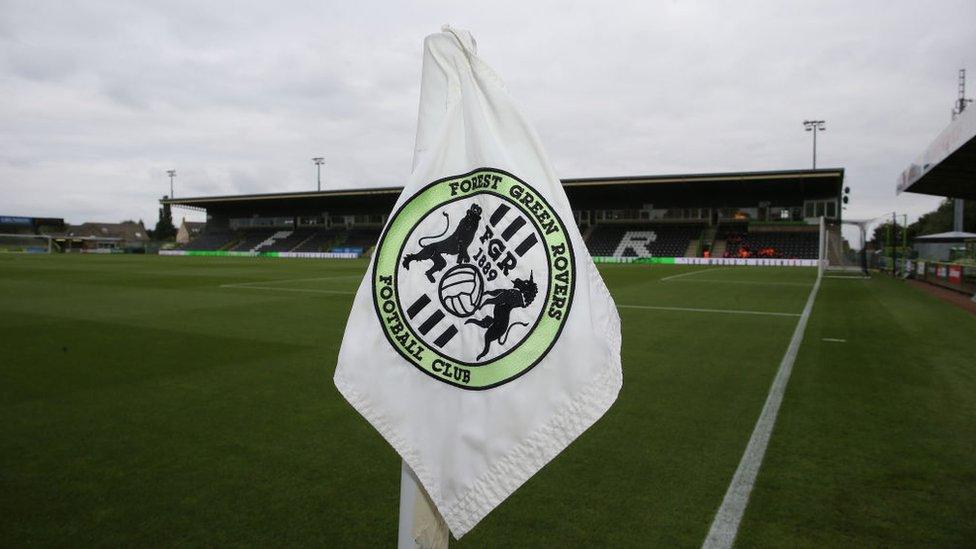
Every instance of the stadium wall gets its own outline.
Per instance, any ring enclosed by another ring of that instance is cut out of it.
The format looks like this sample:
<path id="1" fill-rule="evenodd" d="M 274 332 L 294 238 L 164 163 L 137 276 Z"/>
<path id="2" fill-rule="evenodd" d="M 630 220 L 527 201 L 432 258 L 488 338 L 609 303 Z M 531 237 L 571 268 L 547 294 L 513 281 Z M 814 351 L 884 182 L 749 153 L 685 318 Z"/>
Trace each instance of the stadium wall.
<path id="1" fill-rule="evenodd" d="M 160 250 L 158 255 L 171 256 L 208 256 L 231 257 L 264 257 L 287 258 L 312 259 L 355 259 L 361 256 L 360 254 L 348 252 L 258 252 L 236 251 L 214 251 L 184 250 Z"/>
<path id="2" fill-rule="evenodd" d="M 643 258 L 631 257 L 593 256 L 594 263 L 621 263 L 654 264 L 695 265 L 738 266 L 781 266 L 804 267 L 816 267 L 819 261 L 815 259 L 792 259 L 770 258 L 715 258 L 693 257 L 647 257 Z"/>

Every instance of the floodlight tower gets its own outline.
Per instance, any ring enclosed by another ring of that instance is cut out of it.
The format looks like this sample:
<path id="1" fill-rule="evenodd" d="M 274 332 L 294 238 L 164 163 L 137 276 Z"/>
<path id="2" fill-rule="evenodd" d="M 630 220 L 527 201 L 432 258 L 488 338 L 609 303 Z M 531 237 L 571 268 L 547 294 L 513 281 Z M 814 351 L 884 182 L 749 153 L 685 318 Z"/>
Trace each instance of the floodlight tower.
<path id="1" fill-rule="evenodd" d="M 312 159 L 317 169 L 317 190 L 321 192 L 321 167 L 324 163 L 324 157 L 316 157 Z"/>
<path id="2" fill-rule="evenodd" d="M 954 120 L 966 109 L 968 104 L 974 100 L 966 97 L 966 69 L 964 68 L 959 70 L 958 83 L 958 97 L 952 110 L 952 120 Z M 964 227 L 964 201 L 960 198 L 953 198 L 954 204 L 953 229 L 955 231 L 962 232 Z"/>
<path id="3" fill-rule="evenodd" d="M 170 169 L 172 170 L 167 170 L 167 175 L 169 176 L 171 189 L 170 198 L 174 198 L 174 179 L 176 175 L 176 170 L 174 169 Z"/>
<path id="4" fill-rule="evenodd" d="M 955 120 L 955 118 L 965 110 L 968 104 L 974 101 L 970 98 L 966 98 L 966 69 L 964 68 L 959 70 L 958 85 L 958 97 L 952 111 L 952 119 Z"/>
<path id="5" fill-rule="evenodd" d="M 816 161 L 817 133 L 826 130 L 825 125 L 825 120 L 806 120 L 802 122 L 807 132 L 813 132 L 813 169 L 816 169 Z"/>

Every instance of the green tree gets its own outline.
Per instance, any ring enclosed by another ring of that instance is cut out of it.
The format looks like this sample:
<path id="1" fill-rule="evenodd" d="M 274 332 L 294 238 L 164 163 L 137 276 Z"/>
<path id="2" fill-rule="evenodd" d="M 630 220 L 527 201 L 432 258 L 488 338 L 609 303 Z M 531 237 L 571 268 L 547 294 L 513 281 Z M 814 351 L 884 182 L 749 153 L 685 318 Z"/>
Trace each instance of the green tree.
<path id="1" fill-rule="evenodd" d="M 910 234 L 914 228 L 914 235 L 936 234 L 953 230 L 954 214 L 954 201 L 950 199 L 945 199 L 936 210 L 923 215 L 914 223 L 909 226 Z M 967 232 L 976 232 L 976 201 L 966 200 L 964 206 L 964 217 L 963 230 Z"/>
<path id="2" fill-rule="evenodd" d="M 159 219 L 152 234 L 153 238 L 158 241 L 162 241 L 174 239 L 177 231 L 172 221 L 171 209 L 169 204 L 164 204 L 159 210 Z"/>
<path id="3" fill-rule="evenodd" d="M 917 236 L 947 232 L 953 230 L 954 216 L 954 199 L 944 199 L 936 209 L 919 217 L 916 221 L 908 225 L 908 237 L 910 242 Z M 966 200 L 964 206 L 964 231 L 976 233 L 976 200 Z M 887 241 L 888 229 L 893 223 L 889 220 L 880 225 L 876 226 L 869 241 L 872 246 L 876 249 L 883 245 L 890 245 Z M 902 225 L 896 222 L 895 226 L 897 238 L 896 243 L 901 244 Z"/>

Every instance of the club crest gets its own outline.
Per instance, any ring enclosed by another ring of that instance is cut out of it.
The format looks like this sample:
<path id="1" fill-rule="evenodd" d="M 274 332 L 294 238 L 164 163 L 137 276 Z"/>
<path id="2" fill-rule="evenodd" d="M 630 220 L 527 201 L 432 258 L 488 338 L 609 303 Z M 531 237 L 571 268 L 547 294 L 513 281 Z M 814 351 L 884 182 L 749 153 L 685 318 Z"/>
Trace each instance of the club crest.
<path id="1" fill-rule="evenodd" d="M 481 168 L 468 174 L 439 180 L 418 191 L 393 214 L 376 249 L 372 278 L 375 311 L 390 343 L 406 360 L 431 377 L 461 388 L 481 390 L 504 384 L 527 372 L 545 356 L 557 340 L 570 312 L 575 284 L 575 261 L 571 241 L 559 216 L 531 186 L 505 171 Z"/>

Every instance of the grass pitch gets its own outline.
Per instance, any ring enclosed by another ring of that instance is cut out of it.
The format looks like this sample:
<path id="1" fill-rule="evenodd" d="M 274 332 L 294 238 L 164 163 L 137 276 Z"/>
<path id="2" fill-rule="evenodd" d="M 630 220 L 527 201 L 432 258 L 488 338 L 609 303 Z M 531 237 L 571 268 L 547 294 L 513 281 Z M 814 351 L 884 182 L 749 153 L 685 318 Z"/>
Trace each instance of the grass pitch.
<path id="1" fill-rule="evenodd" d="M 396 535 L 399 459 L 377 433 L 336 393 L 331 381 L 345 320 L 366 262 L 179 257 L 7 255 L 0 260 L 0 537 L 7 545 L 278 545 L 393 546 Z M 815 277 L 811 268 L 722 268 L 609 265 L 600 267 L 623 317 L 624 389 L 609 413 L 457 544 L 461 547 L 566 546 L 700 546 L 736 467 Z M 976 537 L 976 317 L 878 275 L 872 281 L 824 279 L 738 540 L 740 545 L 968 545 Z"/>

